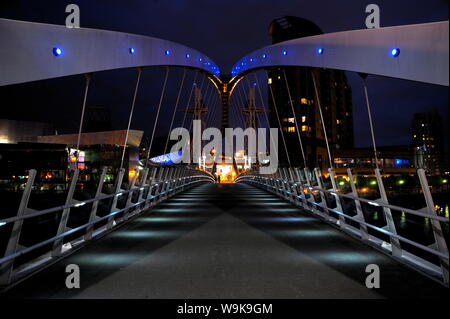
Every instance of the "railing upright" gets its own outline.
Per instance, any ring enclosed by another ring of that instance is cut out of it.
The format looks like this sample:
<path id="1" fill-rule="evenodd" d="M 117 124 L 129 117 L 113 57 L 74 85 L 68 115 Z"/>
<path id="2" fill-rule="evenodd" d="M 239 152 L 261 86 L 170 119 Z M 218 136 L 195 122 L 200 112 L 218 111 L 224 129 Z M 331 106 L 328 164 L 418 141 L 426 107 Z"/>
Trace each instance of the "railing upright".
<path id="1" fill-rule="evenodd" d="M 345 229 L 347 225 L 346 224 L 345 218 L 342 214 L 344 213 L 343 210 L 341 199 L 337 194 L 338 190 L 336 183 L 335 174 L 334 169 L 330 168 L 329 169 L 328 168 L 330 180 L 332 185 L 332 189 L 334 193 L 333 195 L 335 199 L 336 205 L 336 210 L 341 213 L 338 218 L 339 220 L 339 225 L 341 229 Z"/>
<path id="2" fill-rule="evenodd" d="M 117 193 L 123 191 L 121 188 L 125 172 L 125 168 L 121 168 L 118 173 L 115 186 L 114 189 L 114 194 L 116 194 L 113 198 L 112 204 L 111 206 L 110 213 L 112 213 L 117 210 L 117 206 L 118 198 L 122 195 Z M 107 225 L 107 229 L 110 229 L 115 226 L 115 216 L 113 215 L 108 218 Z"/>
<path id="3" fill-rule="evenodd" d="M 129 192 L 127 195 L 126 207 L 128 208 L 129 207 L 132 205 L 132 201 L 133 193 L 135 189 L 137 189 L 139 188 L 135 186 L 136 184 L 137 177 L 138 173 L 138 171 L 139 170 L 135 169 L 135 173 L 133 177 L 132 181 L 128 188 Z M 131 217 L 131 212 L 132 211 L 128 210 L 124 212 L 124 218 L 125 220 Z"/>
<path id="4" fill-rule="evenodd" d="M 29 200 L 36 175 L 36 170 L 32 169 L 29 173 L 26 185 L 23 193 L 21 199 L 17 214 L 18 217 L 22 216 L 29 213 L 34 211 L 28 207 Z M 4 255 L 5 257 L 12 254 L 16 253 L 19 247 L 19 242 L 23 224 L 23 218 L 14 222 L 9 240 Z M 12 273 L 13 273 L 14 259 L 4 263 L 0 265 L 0 286 L 8 285 L 11 281 Z"/>
<path id="5" fill-rule="evenodd" d="M 326 209 L 328 206 L 324 192 L 322 190 L 324 189 L 321 177 L 321 172 L 319 168 L 315 168 L 314 170 L 316 181 L 318 186 L 321 190 L 319 191 L 321 200 L 321 202 L 319 206 L 323 208 L 323 214 L 326 215 L 329 220 L 333 220 L 330 215 L 328 210 Z"/>
<path id="6" fill-rule="evenodd" d="M 139 185 L 139 191 L 138 202 L 140 202 L 144 200 L 144 198 L 145 188 L 149 186 L 148 183 L 148 178 L 149 168 L 146 168 L 140 180 Z"/>
<path id="7" fill-rule="evenodd" d="M 375 173 L 380 194 L 380 198 L 374 202 L 379 202 L 385 204 L 389 204 L 389 203 L 380 171 L 378 168 L 375 168 Z M 387 229 L 393 234 L 397 235 L 395 223 L 392 214 L 391 209 L 387 207 L 383 206 L 383 211 L 386 221 L 387 225 Z M 402 250 L 400 242 L 397 238 L 390 236 L 390 240 L 392 255 L 399 258 L 402 257 Z"/>
<path id="8" fill-rule="evenodd" d="M 71 183 L 67 195 L 65 204 L 68 205 L 72 204 L 76 202 L 73 197 L 78 179 L 79 174 L 79 170 L 75 168 L 72 178 Z M 62 213 L 57 232 L 57 236 L 62 234 L 67 231 L 67 224 L 70 213 L 71 208 L 65 208 Z M 56 239 L 53 244 L 52 257 L 56 257 L 60 256 L 63 252 L 63 244 L 64 238 Z"/>
<path id="9" fill-rule="evenodd" d="M 106 168 L 103 168 L 102 171 L 95 195 L 95 199 L 104 193 L 102 192 L 104 183 L 106 172 Z M 98 200 L 93 202 L 90 214 L 89 221 L 90 222 L 94 221 L 97 217 L 98 219 L 97 213 L 99 202 Z M 84 238 L 86 240 L 91 240 L 93 235 L 94 225 L 91 225 L 86 228 L 86 232 Z"/>
<path id="10" fill-rule="evenodd" d="M 349 167 L 347 171 L 348 176 L 352 194 L 355 198 L 359 198 L 355 183 L 354 182 L 352 171 Z M 358 218 L 360 221 L 365 223 L 365 219 L 359 199 L 354 199 L 356 211 L 357 220 Z M 369 239 L 368 229 L 366 225 L 360 223 L 359 225 L 360 229 L 361 237 L 362 240 L 367 242 Z"/>
<path id="11" fill-rule="evenodd" d="M 419 178 L 427 206 L 421 210 L 435 216 L 438 215 L 434 209 L 434 202 L 431 194 L 426 175 L 424 169 L 418 169 L 417 173 Z M 442 253 L 448 255 L 448 249 L 447 244 L 444 237 L 441 225 L 439 221 L 431 218 L 431 221 L 435 243 L 429 246 L 436 249 Z M 444 281 L 447 285 L 449 282 L 449 263 L 448 259 L 440 258 L 440 262 Z"/>

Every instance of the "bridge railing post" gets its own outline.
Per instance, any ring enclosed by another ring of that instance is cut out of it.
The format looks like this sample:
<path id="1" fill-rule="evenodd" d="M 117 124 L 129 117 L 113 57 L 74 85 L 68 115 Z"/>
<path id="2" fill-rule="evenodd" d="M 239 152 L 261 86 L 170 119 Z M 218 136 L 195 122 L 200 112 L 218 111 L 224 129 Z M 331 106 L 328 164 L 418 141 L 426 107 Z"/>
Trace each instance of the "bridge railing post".
<path id="1" fill-rule="evenodd" d="M 69 205 L 75 202 L 73 198 L 77 183 L 79 174 L 79 170 L 75 168 L 72 178 L 67 195 L 65 205 Z M 71 208 L 64 208 L 61 216 L 58 228 L 56 235 L 58 236 L 64 233 L 68 230 L 67 228 L 67 224 L 69 217 Z M 63 252 L 63 241 L 65 239 L 61 238 L 54 241 L 53 246 L 52 253 L 52 257 L 59 257 Z"/>
<path id="2" fill-rule="evenodd" d="M 169 184 L 170 179 L 173 172 L 173 168 L 167 166 L 166 173 L 164 176 L 163 182 L 162 184 L 161 193 L 162 195 L 160 201 L 164 200 L 167 196 L 167 192 Z"/>
<path id="3" fill-rule="evenodd" d="M 118 199 L 121 195 L 122 194 L 117 194 L 122 191 L 121 187 L 125 172 L 125 168 L 121 168 L 118 173 L 115 186 L 114 188 L 114 192 L 115 196 L 113 198 L 110 210 L 110 214 L 117 210 L 117 205 Z M 110 216 L 107 221 L 106 229 L 111 229 L 115 224 L 115 216 Z"/>
<path id="4" fill-rule="evenodd" d="M 303 181 L 301 176 L 301 172 L 300 168 L 296 167 L 295 167 L 293 171 L 295 176 L 294 179 L 296 184 L 295 189 L 295 203 L 303 207 L 306 199 L 304 195 L 303 189 L 304 189 Z"/>
<path id="5" fill-rule="evenodd" d="M 421 168 L 417 172 L 421 185 L 423 192 L 425 198 L 426 206 L 424 210 L 428 213 L 433 216 L 437 216 L 433 199 L 428 183 L 426 175 L 425 170 Z M 447 244 L 444 237 L 441 225 L 439 221 L 431 218 L 431 224 L 432 226 L 435 243 L 430 246 L 436 249 L 442 253 L 448 256 L 448 249 Z M 449 284 L 449 263 L 448 259 L 440 258 L 440 262 L 442 273 L 444 283 Z"/>
<path id="6" fill-rule="evenodd" d="M 148 182 L 149 168 L 146 168 L 140 179 L 139 184 L 139 191 L 138 202 L 140 202 L 144 200 L 144 197 L 145 189 L 149 187 Z"/>
<path id="7" fill-rule="evenodd" d="M 135 186 L 138 174 L 138 169 L 135 169 L 135 173 L 133 177 L 132 181 L 128 188 L 128 194 L 126 203 L 125 207 L 127 208 L 124 213 L 124 220 L 126 220 L 130 218 L 132 214 L 132 211 L 136 210 L 134 209 L 130 209 L 133 203 L 133 199 L 134 191 L 139 189 L 139 188 Z"/>
<path id="8" fill-rule="evenodd" d="M 177 190 L 178 178 L 180 170 L 180 167 L 175 167 L 173 177 L 172 175 L 172 179 L 170 183 L 170 194 L 168 195 L 172 196 L 176 194 Z"/>
<path id="9" fill-rule="evenodd" d="M 284 167 L 286 168 L 282 168 L 281 174 L 282 172 L 282 185 L 283 197 L 287 200 L 289 200 L 290 196 L 290 187 L 288 173 L 288 168 Z"/>
<path id="10" fill-rule="evenodd" d="M 328 209 L 327 211 L 328 205 L 324 192 L 322 191 L 324 188 L 322 181 L 321 175 L 321 171 L 319 168 L 315 168 L 314 171 L 315 176 L 318 188 L 320 188 L 319 194 L 320 194 L 321 201 L 319 206 L 321 207 L 323 211 L 321 213 L 326 216 L 327 216 L 327 219 L 334 222 L 334 220 L 330 215 Z M 315 202 L 315 198 L 313 193 L 312 196 Z"/>
<path id="11" fill-rule="evenodd" d="M 97 187 L 95 195 L 96 199 L 104 193 L 102 192 L 106 173 L 106 168 L 103 168 L 100 177 Z M 98 219 L 97 213 L 99 202 L 98 200 L 97 200 L 93 202 L 90 214 L 89 221 L 90 222 L 94 221 L 97 217 Z M 94 225 L 91 225 L 86 228 L 86 232 L 84 238 L 86 240 L 91 240 L 92 238 L 93 233 L 94 229 Z"/>
<path id="12" fill-rule="evenodd" d="M 160 193 L 160 191 L 162 187 L 164 173 L 166 169 L 165 167 L 161 167 L 159 168 L 158 169 L 158 175 L 156 179 L 156 183 L 154 185 L 154 193 L 153 197 L 152 205 L 156 205 L 159 201 Z"/>
<path id="13" fill-rule="evenodd" d="M 298 200 L 297 186 L 297 182 L 295 176 L 294 168 L 293 167 L 289 167 L 288 170 L 289 176 L 290 192 L 291 190 L 290 198 L 290 202 L 296 204 Z"/>
<path id="14" fill-rule="evenodd" d="M 351 169 L 349 167 L 347 170 L 347 174 L 348 176 L 352 194 L 355 198 L 359 198 Z M 359 199 L 355 199 L 354 202 L 355 202 L 356 214 L 357 219 L 361 221 L 361 222 L 365 222 L 365 218 L 362 210 L 361 203 Z M 367 226 L 362 224 L 359 224 L 360 231 L 362 240 L 367 242 L 369 240 L 369 236 Z"/>
<path id="15" fill-rule="evenodd" d="M 28 208 L 29 200 L 36 175 L 36 170 L 33 169 L 28 172 L 28 177 L 17 213 L 17 218 L 33 211 L 32 209 Z M 23 218 L 14 222 L 8 242 L 4 255 L 4 257 L 15 253 L 18 251 L 20 238 L 23 224 Z M 14 259 L 13 259 L 0 265 L 0 286 L 5 286 L 9 285 L 12 279 L 13 270 L 14 266 Z"/>
<path id="16" fill-rule="evenodd" d="M 342 214 L 344 213 L 342 204 L 341 199 L 337 194 L 338 190 L 336 183 L 335 173 L 333 168 L 328 168 L 330 180 L 332 185 L 333 195 L 335 199 L 336 205 L 336 211 L 342 213 L 338 215 L 339 225 L 341 229 L 345 229 L 346 227 L 346 223 L 345 218 Z"/>
<path id="17" fill-rule="evenodd" d="M 378 202 L 382 204 L 389 204 L 383 181 L 381 175 L 380 170 L 376 167 L 375 172 L 377 183 L 381 198 L 375 201 L 374 200 L 375 204 Z M 391 209 L 387 207 L 383 206 L 382 210 L 384 214 L 387 225 L 388 230 L 393 234 L 397 235 L 395 223 L 392 214 Z M 402 257 L 402 250 L 400 242 L 397 238 L 390 236 L 391 251 L 393 256 L 400 258 Z"/>

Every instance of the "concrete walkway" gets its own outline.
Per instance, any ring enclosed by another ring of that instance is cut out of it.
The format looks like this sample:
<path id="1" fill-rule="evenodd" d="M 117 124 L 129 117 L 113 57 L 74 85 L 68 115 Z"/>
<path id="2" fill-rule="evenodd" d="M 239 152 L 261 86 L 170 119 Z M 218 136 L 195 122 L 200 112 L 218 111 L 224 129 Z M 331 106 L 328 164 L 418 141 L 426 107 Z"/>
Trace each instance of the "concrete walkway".
<path id="1" fill-rule="evenodd" d="M 407 268 L 378 252 L 304 213 L 299 209 L 264 191 L 242 184 L 210 184 L 196 187 L 171 199 L 112 233 L 18 285 L 1 298 L 8 298 L 448 298 L 449 290 Z M 381 272 L 381 289 L 372 290 L 365 287 L 365 266 L 374 263 L 380 266 Z M 67 289 L 65 285 L 65 267 L 69 264 L 78 264 L 81 272 L 81 289 Z"/>

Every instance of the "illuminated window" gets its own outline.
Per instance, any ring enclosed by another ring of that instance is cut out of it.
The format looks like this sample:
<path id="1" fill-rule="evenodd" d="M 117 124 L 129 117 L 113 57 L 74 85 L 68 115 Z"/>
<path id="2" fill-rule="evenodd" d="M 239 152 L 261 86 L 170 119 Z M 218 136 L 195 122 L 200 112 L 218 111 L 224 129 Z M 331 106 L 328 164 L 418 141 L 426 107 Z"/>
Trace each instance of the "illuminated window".
<path id="1" fill-rule="evenodd" d="M 296 122 L 295 121 L 295 119 L 293 118 L 289 118 L 288 117 L 287 122 L 292 123 Z"/>
<path id="2" fill-rule="evenodd" d="M 295 127 L 288 127 L 288 132 L 295 132 Z"/>
<path id="3" fill-rule="evenodd" d="M 272 78 L 268 78 L 268 84 L 272 84 Z"/>
<path id="4" fill-rule="evenodd" d="M 302 128 L 302 132 L 308 132 L 309 131 L 309 127 L 307 125 L 303 125 Z"/>
<path id="5" fill-rule="evenodd" d="M 337 124 L 341 124 L 341 122 L 338 118 L 338 120 L 336 120 Z"/>
<path id="6" fill-rule="evenodd" d="M 306 116 L 302 116 L 302 123 L 306 122 Z"/>
<path id="7" fill-rule="evenodd" d="M 300 100 L 301 104 L 308 104 L 308 100 L 305 98 L 301 98 Z"/>

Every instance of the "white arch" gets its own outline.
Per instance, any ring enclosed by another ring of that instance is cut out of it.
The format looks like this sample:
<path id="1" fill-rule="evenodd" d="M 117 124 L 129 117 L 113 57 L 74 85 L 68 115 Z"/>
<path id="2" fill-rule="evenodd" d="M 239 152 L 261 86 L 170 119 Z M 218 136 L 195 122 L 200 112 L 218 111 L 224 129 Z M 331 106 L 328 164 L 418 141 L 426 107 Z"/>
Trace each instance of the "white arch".
<path id="1" fill-rule="evenodd" d="M 219 69 L 215 63 L 205 55 L 198 51 L 183 45 L 169 41 L 145 36 L 102 30 L 82 28 L 76 29 L 70 29 L 63 26 L 29 22 L 4 19 L 0 19 L 0 86 L 54 78 L 72 75 L 124 68 L 166 65 L 195 68 L 209 73 L 211 77 L 219 76 Z M 55 47 L 63 49 L 63 54 L 57 58 L 52 52 Z M 134 55 L 129 52 L 130 48 L 136 49 Z"/>
<path id="2" fill-rule="evenodd" d="M 332 33 L 296 39 L 261 48 L 245 56 L 235 64 L 232 71 L 235 81 L 244 73 L 254 69 L 277 66 L 301 66 L 326 68 L 358 72 L 428 83 L 449 86 L 449 21 L 431 23 L 359 30 Z M 400 54 L 396 57 L 391 56 L 392 48 L 400 48 Z M 322 55 L 317 52 L 318 48 L 324 49 Z"/>

